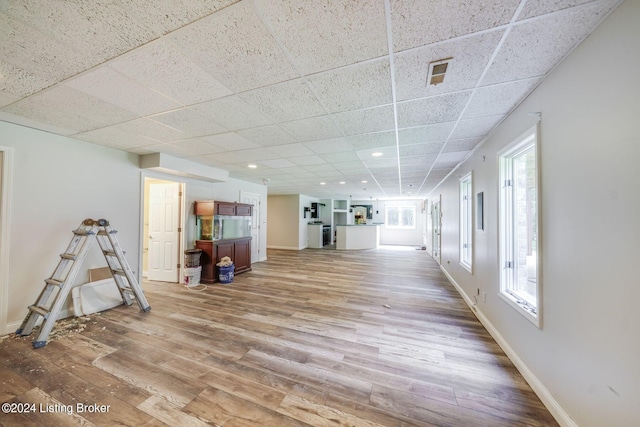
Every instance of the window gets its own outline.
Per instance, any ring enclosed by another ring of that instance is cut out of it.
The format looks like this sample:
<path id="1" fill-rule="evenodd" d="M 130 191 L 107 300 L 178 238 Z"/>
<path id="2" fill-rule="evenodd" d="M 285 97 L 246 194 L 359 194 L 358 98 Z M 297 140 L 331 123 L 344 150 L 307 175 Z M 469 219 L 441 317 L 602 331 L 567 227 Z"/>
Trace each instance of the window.
<path id="1" fill-rule="evenodd" d="M 539 221 L 539 190 L 538 130 L 534 128 L 523 135 L 499 154 L 500 176 L 499 211 L 500 253 L 500 281 L 501 297 L 523 314 L 536 325 L 540 326 L 539 315 L 540 311 L 539 242 L 540 238 Z"/>
<path id="2" fill-rule="evenodd" d="M 387 205 L 385 208 L 385 224 L 386 228 L 399 229 L 415 229 L 416 227 L 415 221 L 416 215 L 416 206 L 399 206 Z"/>
<path id="3" fill-rule="evenodd" d="M 460 246 L 459 250 L 460 256 L 460 263 L 464 268 L 470 272 L 472 272 L 472 243 L 473 239 L 472 228 L 472 175 L 471 172 L 460 179 Z"/>

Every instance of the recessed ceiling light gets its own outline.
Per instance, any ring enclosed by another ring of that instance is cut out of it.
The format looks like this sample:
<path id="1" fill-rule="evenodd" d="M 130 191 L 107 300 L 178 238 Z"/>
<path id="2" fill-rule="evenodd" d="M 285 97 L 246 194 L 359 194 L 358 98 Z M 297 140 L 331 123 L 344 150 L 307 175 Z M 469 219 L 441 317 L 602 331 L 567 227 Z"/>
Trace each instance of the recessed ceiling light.
<path id="1" fill-rule="evenodd" d="M 374 157 L 379 157 L 383 155 L 383 153 L 381 152 L 375 152 L 371 154 Z"/>
<path id="2" fill-rule="evenodd" d="M 326 182 L 320 182 L 320 185 L 326 185 Z"/>
<path id="3" fill-rule="evenodd" d="M 248 167 L 253 169 L 257 168 L 257 165 L 255 164 L 249 164 Z"/>
<path id="4" fill-rule="evenodd" d="M 366 180 L 362 180 L 361 183 L 364 183 L 362 184 L 369 182 Z"/>
<path id="5" fill-rule="evenodd" d="M 340 180 L 339 184 L 343 185 L 347 183 L 345 181 L 341 181 Z"/>

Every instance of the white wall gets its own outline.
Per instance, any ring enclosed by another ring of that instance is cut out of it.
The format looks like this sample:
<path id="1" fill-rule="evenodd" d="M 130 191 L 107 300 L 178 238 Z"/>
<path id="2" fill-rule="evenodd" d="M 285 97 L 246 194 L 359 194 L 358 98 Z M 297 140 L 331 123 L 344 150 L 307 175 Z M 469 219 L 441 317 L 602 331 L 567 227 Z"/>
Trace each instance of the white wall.
<path id="1" fill-rule="evenodd" d="M 640 425 L 640 311 L 637 306 L 640 296 L 637 264 L 640 259 L 640 192 L 640 133 L 638 125 L 640 114 L 640 86 L 638 75 L 640 68 L 640 1 L 626 1 L 524 101 L 462 167 L 431 195 L 430 200 L 442 193 L 442 266 L 469 299 L 479 289 L 487 292 L 487 301 L 477 305 L 479 315 L 531 373 L 544 399 L 564 424 L 587 427 Z M 541 139 L 542 328 L 538 329 L 498 297 L 497 152 L 535 123 L 535 117 L 528 112 L 542 112 Z M 474 231 L 474 271 L 472 275 L 458 265 L 458 178 L 473 170 L 474 193 L 485 191 L 485 231 Z"/>
<path id="2" fill-rule="evenodd" d="M 0 140 L 4 146 L 14 147 L 14 164 L 11 178 L 13 189 L 10 205 L 10 241 L 8 269 L 8 330 L 15 330 L 27 313 L 27 306 L 34 303 L 44 285 L 44 279 L 49 277 L 60 260 L 59 254 L 64 252 L 73 236 L 72 230 L 76 229 L 85 218 L 107 218 L 118 232 L 118 238 L 122 247 L 127 253 L 127 259 L 133 270 L 140 271 L 137 258 L 140 236 L 139 221 L 140 173 L 138 167 L 138 156 L 7 123 L 0 121 Z M 88 268 L 103 267 L 105 262 L 96 245 L 79 274 L 77 282 L 88 281 Z"/>

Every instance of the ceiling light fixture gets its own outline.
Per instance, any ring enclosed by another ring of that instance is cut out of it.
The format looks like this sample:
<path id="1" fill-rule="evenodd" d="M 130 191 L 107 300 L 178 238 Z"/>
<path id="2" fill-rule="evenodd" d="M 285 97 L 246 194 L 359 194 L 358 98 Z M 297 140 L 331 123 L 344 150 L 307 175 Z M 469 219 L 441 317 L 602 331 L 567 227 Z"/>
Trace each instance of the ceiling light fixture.
<path id="1" fill-rule="evenodd" d="M 320 185 L 326 185 L 326 182 L 320 182 Z"/>
<path id="2" fill-rule="evenodd" d="M 447 58 L 431 62 L 429 65 L 429 69 L 427 79 L 427 86 L 431 85 L 435 85 L 443 83 L 449 64 L 453 58 Z"/>
<path id="3" fill-rule="evenodd" d="M 369 182 L 366 180 L 362 180 L 361 183 L 365 184 L 365 183 Z"/>
<path id="4" fill-rule="evenodd" d="M 345 181 L 341 181 L 340 180 L 339 184 L 343 185 L 347 183 Z"/>
<path id="5" fill-rule="evenodd" d="M 383 156 L 383 153 L 381 152 L 375 152 L 371 154 L 374 157 L 378 157 Z"/>
<path id="6" fill-rule="evenodd" d="M 249 164 L 248 167 L 254 169 L 258 168 L 257 167 L 257 165 L 255 164 Z"/>

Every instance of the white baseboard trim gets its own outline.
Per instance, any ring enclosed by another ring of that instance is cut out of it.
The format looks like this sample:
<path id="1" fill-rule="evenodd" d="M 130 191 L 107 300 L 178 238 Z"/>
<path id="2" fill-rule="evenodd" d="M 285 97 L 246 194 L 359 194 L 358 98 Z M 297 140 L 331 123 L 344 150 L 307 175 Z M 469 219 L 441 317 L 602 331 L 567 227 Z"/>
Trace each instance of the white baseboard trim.
<path id="1" fill-rule="evenodd" d="M 579 427 L 576 423 L 554 398 L 547 388 L 544 385 L 535 375 L 488 319 L 466 294 L 461 287 L 442 265 L 440 268 L 472 311 L 512 362 L 542 402 L 559 424 L 563 427 Z"/>
<path id="2" fill-rule="evenodd" d="M 298 251 L 301 250 L 301 249 L 297 247 L 281 246 L 267 246 L 267 249 L 273 249 L 290 250 L 294 250 Z"/>

